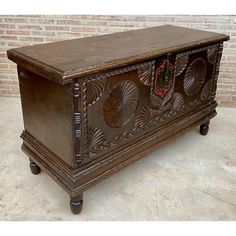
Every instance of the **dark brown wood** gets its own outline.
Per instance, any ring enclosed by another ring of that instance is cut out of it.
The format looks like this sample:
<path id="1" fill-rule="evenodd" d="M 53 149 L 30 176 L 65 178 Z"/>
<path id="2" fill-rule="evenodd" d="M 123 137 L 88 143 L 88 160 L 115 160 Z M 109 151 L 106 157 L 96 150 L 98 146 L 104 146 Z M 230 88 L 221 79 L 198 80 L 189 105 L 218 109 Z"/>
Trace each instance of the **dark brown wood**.
<path id="1" fill-rule="evenodd" d="M 77 214 L 81 211 L 83 202 L 82 195 L 85 190 L 142 157 L 158 147 L 186 132 L 191 129 L 200 125 L 200 134 L 207 135 L 209 122 L 216 114 L 216 107 L 215 96 L 220 63 L 223 47 L 223 41 L 229 38 L 225 35 L 171 26 L 159 27 L 84 39 L 72 40 L 56 43 L 25 47 L 8 51 L 8 57 L 17 63 L 24 120 L 24 130 L 21 136 L 23 140 L 22 149 L 31 159 L 33 168 L 39 167 L 46 171 L 49 175 L 69 193 L 71 199 L 70 203 L 72 212 Z"/>
<path id="2" fill-rule="evenodd" d="M 41 172 L 41 170 L 39 166 L 37 164 L 30 160 L 30 165 L 29 163 L 32 174 L 37 175 Z"/>
<path id="3" fill-rule="evenodd" d="M 71 211 L 75 214 L 79 214 L 82 210 L 83 204 L 83 194 L 80 194 L 79 196 L 75 198 L 73 197 L 71 197 L 70 202 Z"/>
<path id="4" fill-rule="evenodd" d="M 211 122 L 207 121 L 209 122 L 206 122 L 200 125 L 200 134 L 204 136 L 208 134 L 209 128 L 209 123 Z"/>
<path id="5" fill-rule="evenodd" d="M 30 46 L 8 50 L 8 57 L 20 65 L 28 69 L 43 75 L 52 80 L 59 83 L 69 83 L 72 79 L 76 77 L 109 69 L 114 69 L 115 67 L 127 65 L 131 63 L 152 59 L 169 53 L 186 50 L 195 47 L 203 46 L 208 44 L 230 39 L 229 36 L 200 30 L 197 30 L 169 25 L 162 26 L 130 31 L 80 39 L 75 39 L 52 43 Z"/>

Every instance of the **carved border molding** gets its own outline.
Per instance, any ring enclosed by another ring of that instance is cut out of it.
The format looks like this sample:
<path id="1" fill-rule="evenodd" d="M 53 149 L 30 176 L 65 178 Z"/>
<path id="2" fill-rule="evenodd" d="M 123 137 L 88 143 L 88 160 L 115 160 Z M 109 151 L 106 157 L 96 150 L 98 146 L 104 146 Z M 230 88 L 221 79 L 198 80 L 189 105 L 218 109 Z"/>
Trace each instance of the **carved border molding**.
<path id="1" fill-rule="evenodd" d="M 215 44 L 211 45 L 195 49 L 186 51 L 181 53 L 179 53 L 176 55 L 176 59 L 182 56 L 184 56 L 197 53 L 205 50 L 216 48 L 219 44 Z"/>
<path id="2" fill-rule="evenodd" d="M 105 79 L 115 75 L 117 75 L 128 72 L 141 68 L 145 68 L 150 66 L 152 67 L 155 62 L 155 60 L 153 60 L 151 61 L 134 65 L 121 68 L 115 70 L 102 73 L 103 74 L 93 76 L 87 79 L 87 83 L 88 82 L 101 79 Z"/>

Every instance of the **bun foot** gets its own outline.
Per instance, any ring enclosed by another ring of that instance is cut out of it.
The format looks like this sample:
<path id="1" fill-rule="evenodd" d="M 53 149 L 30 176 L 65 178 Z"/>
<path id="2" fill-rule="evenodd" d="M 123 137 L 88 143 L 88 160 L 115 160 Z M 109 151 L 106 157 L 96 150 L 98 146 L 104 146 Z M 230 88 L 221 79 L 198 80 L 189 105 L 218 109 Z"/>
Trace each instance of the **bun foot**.
<path id="1" fill-rule="evenodd" d="M 75 198 L 71 198 L 70 203 L 70 205 L 72 213 L 77 215 L 78 214 L 82 211 L 83 203 L 82 195 L 78 196 L 80 197 Z"/>
<path id="2" fill-rule="evenodd" d="M 32 161 L 30 159 L 30 167 L 32 174 L 37 175 L 41 172 L 41 170 L 39 166 Z"/>
<path id="3" fill-rule="evenodd" d="M 205 136 L 206 135 L 208 134 L 209 126 L 209 122 L 207 122 L 201 125 L 200 126 L 200 134 Z"/>

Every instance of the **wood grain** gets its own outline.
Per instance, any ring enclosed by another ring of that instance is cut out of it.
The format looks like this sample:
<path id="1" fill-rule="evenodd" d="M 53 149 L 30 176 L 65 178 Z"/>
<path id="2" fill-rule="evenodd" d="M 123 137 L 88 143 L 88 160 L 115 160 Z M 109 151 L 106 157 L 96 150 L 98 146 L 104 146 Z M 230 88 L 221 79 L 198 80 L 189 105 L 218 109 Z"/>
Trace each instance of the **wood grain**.
<path id="1" fill-rule="evenodd" d="M 125 65 L 132 63 L 151 59 L 173 51 L 182 51 L 194 47 L 229 39 L 229 36 L 221 34 L 169 25 L 161 26 L 107 35 L 78 39 L 68 40 L 59 42 L 30 46 L 8 50 L 8 57 L 12 60 L 19 64 L 29 63 L 26 68 L 31 70 L 59 83 L 69 83 L 71 79 L 79 76 Z"/>

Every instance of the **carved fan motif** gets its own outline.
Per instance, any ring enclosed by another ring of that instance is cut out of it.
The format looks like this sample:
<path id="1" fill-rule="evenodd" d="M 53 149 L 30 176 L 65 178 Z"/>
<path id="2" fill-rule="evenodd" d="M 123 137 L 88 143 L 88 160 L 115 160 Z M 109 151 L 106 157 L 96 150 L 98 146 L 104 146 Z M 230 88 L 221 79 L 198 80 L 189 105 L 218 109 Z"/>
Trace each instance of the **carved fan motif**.
<path id="1" fill-rule="evenodd" d="M 138 103 L 139 95 L 137 86 L 132 82 L 126 80 L 113 87 L 108 96 L 103 106 L 104 118 L 107 124 L 112 127 L 119 127 L 123 125 L 129 121 L 134 114 Z"/>
<path id="2" fill-rule="evenodd" d="M 174 88 L 174 86 L 172 86 L 172 87 L 167 93 L 165 96 L 166 97 L 160 98 L 156 96 L 153 96 L 152 102 L 152 106 L 155 108 L 160 108 L 166 105 L 167 105 L 167 104 L 170 100 L 173 94 Z"/>
<path id="3" fill-rule="evenodd" d="M 152 65 L 151 63 L 146 65 L 145 66 L 138 69 L 138 75 L 141 82 L 145 85 L 149 86 L 151 85 L 152 77 Z"/>
<path id="4" fill-rule="evenodd" d="M 104 80 L 96 80 L 94 81 L 90 81 L 87 86 L 87 102 L 88 106 L 92 105 L 93 104 L 99 99 L 102 94 L 104 90 L 104 86 L 105 82 Z"/>
<path id="5" fill-rule="evenodd" d="M 208 99 L 210 95 L 211 81 L 210 80 L 206 82 L 202 90 L 201 95 L 202 96 L 200 96 L 202 101 L 204 101 Z"/>
<path id="6" fill-rule="evenodd" d="M 181 111 L 183 109 L 184 101 L 183 97 L 180 93 L 176 92 L 175 94 L 174 92 L 171 102 L 171 109 L 174 111 Z"/>
<path id="7" fill-rule="evenodd" d="M 215 48 L 211 48 L 207 50 L 207 54 L 208 60 L 211 64 L 214 64 L 216 60 L 217 54 L 217 47 L 213 47 Z"/>
<path id="8" fill-rule="evenodd" d="M 150 110 L 148 106 L 144 106 L 141 110 L 136 117 L 135 121 L 135 125 L 138 126 L 143 124 L 149 121 L 150 117 Z"/>
<path id="9" fill-rule="evenodd" d="M 105 138 L 103 133 L 101 129 L 97 127 L 90 127 L 88 130 L 88 143 L 89 143 L 88 147 L 90 151 L 94 152 L 98 151 L 105 141 Z"/>
<path id="10" fill-rule="evenodd" d="M 187 55 L 183 55 L 185 56 L 180 56 L 176 59 L 175 70 L 175 76 L 177 76 L 181 74 L 183 72 L 187 65 L 189 58 L 189 56 Z"/>
<path id="11" fill-rule="evenodd" d="M 206 74 L 206 65 L 205 61 L 201 58 L 198 58 L 191 63 L 186 72 L 184 79 L 184 87 L 185 93 L 189 96 L 191 96 L 197 93 L 204 82 Z"/>

